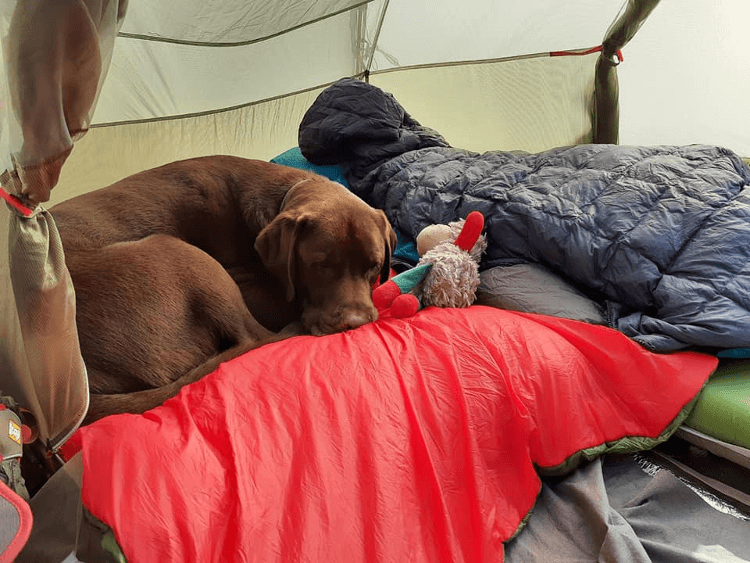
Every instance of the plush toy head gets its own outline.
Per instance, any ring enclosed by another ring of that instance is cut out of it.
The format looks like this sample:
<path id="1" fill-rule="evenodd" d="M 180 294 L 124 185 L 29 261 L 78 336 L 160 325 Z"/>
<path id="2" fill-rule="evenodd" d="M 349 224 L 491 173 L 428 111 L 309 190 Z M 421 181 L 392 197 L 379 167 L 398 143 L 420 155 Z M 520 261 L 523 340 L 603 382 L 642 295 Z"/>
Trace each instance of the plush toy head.
<path id="1" fill-rule="evenodd" d="M 421 255 L 420 263 L 432 263 L 432 269 L 425 279 L 421 292 L 421 299 L 423 306 L 455 307 L 468 307 L 474 302 L 477 288 L 480 282 L 478 267 L 481 256 L 486 248 L 486 238 L 480 234 L 484 223 L 482 215 L 476 212 L 465 220 L 451 223 L 447 226 L 438 225 L 425 227 L 418 237 L 418 248 L 420 239 L 425 250 Z"/>
<path id="2" fill-rule="evenodd" d="M 402 317 L 411 316 L 424 306 L 457 307 L 467 307 L 473 303 L 479 282 L 478 264 L 486 247 L 486 239 L 481 234 L 484 224 L 484 219 L 480 212 L 472 212 L 465 220 L 454 222 L 448 225 L 433 225 L 423 229 L 417 239 L 417 245 L 421 258 L 416 267 L 398 275 L 376 289 L 373 294 L 373 301 L 381 313 L 389 307 L 393 316 Z"/>
<path id="3" fill-rule="evenodd" d="M 420 257 L 439 244 L 443 242 L 451 242 L 455 240 L 458 234 L 450 225 L 440 224 L 426 226 L 419 234 L 416 240 L 417 250 Z M 452 224 L 456 225 L 463 224 L 463 221 Z"/>

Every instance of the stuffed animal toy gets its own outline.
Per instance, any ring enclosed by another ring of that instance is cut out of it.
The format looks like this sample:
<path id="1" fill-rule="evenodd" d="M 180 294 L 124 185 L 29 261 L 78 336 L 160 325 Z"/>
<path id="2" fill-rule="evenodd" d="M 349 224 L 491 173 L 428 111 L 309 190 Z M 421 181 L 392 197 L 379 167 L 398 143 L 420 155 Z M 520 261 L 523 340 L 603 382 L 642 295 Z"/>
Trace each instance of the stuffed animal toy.
<path id="1" fill-rule="evenodd" d="M 395 276 L 375 289 L 373 293 L 373 302 L 381 314 L 389 309 L 392 316 L 402 318 L 414 315 L 418 310 L 428 306 L 465 308 L 473 303 L 479 282 L 478 264 L 487 245 L 486 237 L 481 234 L 484 224 L 484 216 L 476 211 L 470 213 L 465 220 L 454 222 L 447 225 L 431 225 L 422 230 L 417 238 L 417 247 L 420 257 L 418 264 L 413 268 Z"/>

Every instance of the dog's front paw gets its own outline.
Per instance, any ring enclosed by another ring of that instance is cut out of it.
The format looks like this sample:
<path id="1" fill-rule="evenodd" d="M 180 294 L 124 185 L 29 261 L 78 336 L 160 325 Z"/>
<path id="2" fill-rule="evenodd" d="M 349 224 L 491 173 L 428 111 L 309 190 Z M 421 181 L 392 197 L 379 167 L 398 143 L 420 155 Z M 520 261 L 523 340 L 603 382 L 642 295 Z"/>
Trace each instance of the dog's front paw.
<path id="1" fill-rule="evenodd" d="M 301 321 L 295 321 L 286 325 L 277 335 L 280 339 L 309 334 L 309 333 L 304 327 Z"/>

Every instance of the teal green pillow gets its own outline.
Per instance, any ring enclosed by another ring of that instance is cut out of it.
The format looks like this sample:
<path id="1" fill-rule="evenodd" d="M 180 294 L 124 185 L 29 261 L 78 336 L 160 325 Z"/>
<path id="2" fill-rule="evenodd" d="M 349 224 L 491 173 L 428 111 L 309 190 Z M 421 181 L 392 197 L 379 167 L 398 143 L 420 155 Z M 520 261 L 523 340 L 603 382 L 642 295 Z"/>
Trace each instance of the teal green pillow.
<path id="1" fill-rule="evenodd" d="M 737 359 L 750 358 L 750 348 L 746 347 L 742 348 L 735 348 L 723 350 L 717 353 L 719 358 Z"/>
<path id="2" fill-rule="evenodd" d="M 343 185 L 348 188 L 348 183 L 345 177 L 343 167 L 336 165 L 316 165 L 310 162 L 303 156 L 299 147 L 294 147 L 273 158 L 270 162 L 300 169 L 311 171 Z"/>

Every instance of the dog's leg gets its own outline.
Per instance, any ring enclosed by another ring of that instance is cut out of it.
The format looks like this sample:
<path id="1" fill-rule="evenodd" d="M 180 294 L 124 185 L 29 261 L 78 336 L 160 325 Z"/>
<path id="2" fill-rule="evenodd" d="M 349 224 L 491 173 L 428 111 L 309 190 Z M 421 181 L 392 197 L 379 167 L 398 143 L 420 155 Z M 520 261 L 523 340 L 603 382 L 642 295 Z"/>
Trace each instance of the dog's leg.
<path id="1" fill-rule="evenodd" d="M 91 396 L 125 394 L 157 388 L 179 379 L 195 367 L 223 351 L 249 341 L 256 342 L 273 337 L 274 333 L 259 324 L 247 308 L 238 287 L 218 262 L 201 250 L 173 237 L 154 234 L 140 241 L 115 244 L 95 252 L 68 253 L 78 300 L 77 322 L 87 330 L 81 330 L 81 349 L 89 374 Z"/>
<path id="2" fill-rule="evenodd" d="M 306 330 L 301 320 L 299 321 L 295 321 L 288 324 L 277 334 L 284 338 L 290 338 L 295 336 L 306 335 L 310 332 Z"/>

